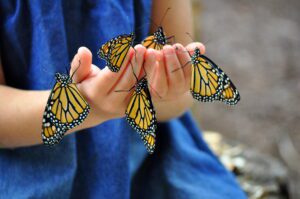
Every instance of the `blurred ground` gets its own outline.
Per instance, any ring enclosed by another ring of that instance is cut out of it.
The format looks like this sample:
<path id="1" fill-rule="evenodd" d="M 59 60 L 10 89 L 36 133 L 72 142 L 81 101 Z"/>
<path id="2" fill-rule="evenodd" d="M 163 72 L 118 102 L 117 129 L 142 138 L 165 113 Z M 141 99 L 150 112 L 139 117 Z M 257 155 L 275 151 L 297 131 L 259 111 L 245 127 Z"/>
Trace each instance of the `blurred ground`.
<path id="1" fill-rule="evenodd" d="M 295 195 L 300 185 L 298 177 L 300 166 L 299 156 L 300 148 L 300 104 L 300 64 L 299 60 L 300 54 L 300 0 L 294 0 L 228 0 L 224 1 L 214 0 L 194 0 L 194 10 L 197 39 L 206 44 L 207 50 L 206 55 L 219 64 L 235 83 L 241 94 L 241 102 L 235 107 L 229 107 L 221 103 L 196 104 L 193 111 L 203 130 L 211 130 L 220 132 L 227 137 L 240 141 L 262 152 L 281 159 L 289 167 L 293 177 L 291 190 Z"/>

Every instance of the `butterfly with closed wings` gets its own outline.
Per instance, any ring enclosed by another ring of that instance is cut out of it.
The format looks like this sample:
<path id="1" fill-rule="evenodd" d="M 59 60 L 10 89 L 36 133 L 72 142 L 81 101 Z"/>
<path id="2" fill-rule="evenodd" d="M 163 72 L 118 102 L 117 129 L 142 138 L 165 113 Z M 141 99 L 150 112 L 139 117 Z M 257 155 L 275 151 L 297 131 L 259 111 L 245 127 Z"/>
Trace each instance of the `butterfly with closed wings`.
<path id="1" fill-rule="evenodd" d="M 164 31 L 163 27 L 160 25 L 158 27 L 157 25 L 157 30 L 151 35 L 147 37 L 143 40 L 141 44 L 145 47 L 147 48 L 151 48 L 157 50 L 162 50 L 164 45 L 170 44 L 170 39 L 174 38 L 174 36 L 167 37 L 165 32 Z M 162 24 L 163 21 L 167 13 L 170 9 L 171 8 L 168 8 L 165 13 L 160 23 L 161 24 Z"/>
<path id="2" fill-rule="evenodd" d="M 43 116 L 42 129 L 42 140 L 45 145 L 54 145 L 60 142 L 64 135 L 66 131 L 71 129 L 81 124 L 85 120 L 89 113 L 90 109 L 89 105 L 79 91 L 74 82 L 73 84 L 72 78 L 74 74 L 78 68 L 77 68 L 71 76 L 64 74 L 56 73 L 56 82 L 53 88 L 50 93 Z"/>
<path id="3" fill-rule="evenodd" d="M 156 135 L 155 133 L 157 128 L 157 124 L 156 113 L 152 101 L 149 89 L 148 88 L 148 82 L 145 75 L 141 78 L 139 80 L 135 73 L 131 61 L 130 64 L 136 81 L 135 85 L 128 90 L 119 90 L 114 92 L 129 92 L 133 90 L 131 97 L 130 95 L 129 103 L 125 111 L 125 115 L 126 119 L 129 124 L 140 136 L 143 141 L 147 151 L 151 154 L 154 152 L 155 148 Z M 145 74 L 146 72 L 144 68 Z"/>
<path id="4" fill-rule="evenodd" d="M 130 48 L 133 44 L 135 37 L 136 36 L 132 33 L 130 34 L 123 34 L 113 38 L 104 44 L 102 45 L 97 54 L 98 54 L 99 58 L 103 59 L 105 60 L 108 67 L 112 72 L 118 72 L 120 69 L 123 63 Z"/>

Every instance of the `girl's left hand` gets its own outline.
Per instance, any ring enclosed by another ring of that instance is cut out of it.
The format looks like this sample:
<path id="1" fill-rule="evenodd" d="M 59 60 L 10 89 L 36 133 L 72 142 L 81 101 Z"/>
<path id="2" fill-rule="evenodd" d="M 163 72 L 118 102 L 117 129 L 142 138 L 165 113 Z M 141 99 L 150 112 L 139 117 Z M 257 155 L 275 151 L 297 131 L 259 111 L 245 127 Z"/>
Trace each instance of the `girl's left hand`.
<path id="1" fill-rule="evenodd" d="M 193 99 L 189 91 L 190 87 L 191 75 L 191 65 L 190 63 L 191 59 L 190 55 L 194 53 L 194 48 L 199 48 L 202 54 L 206 53 L 205 52 L 205 46 L 201 43 L 191 43 L 185 47 L 180 44 L 175 44 L 172 46 L 168 45 L 164 47 L 162 51 L 157 51 L 152 49 L 148 49 L 145 55 L 145 58 L 156 56 L 156 63 L 154 66 L 146 65 L 145 68 L 149 82 L 149 87 L 154 105 L 158 114 L 158 119 L 163 121 L 179 116 L 192 106 Z"/>
<path id="2" fill-rule="evenodd" d="M 194 53 L 194 48 L 199 48 L 202 54 L 206 53 L 205 52 L 205 46 L 201 43 L 192 43 L 184 47 L 180 44 L 175 44 L 172 46 L 168 45 L 164 47 L 162 51 L 157 51 L 152 49 L 148 49 L 146 53 L 146 57 L 155 55 L 157 60 L 156 65 L 149 68 L 145 68 L 150 85 L 151 94 L 156 101 L 176 100 L 179 97 L 189 91 L 191 76 L 191 60 L 190 56 Z"/>

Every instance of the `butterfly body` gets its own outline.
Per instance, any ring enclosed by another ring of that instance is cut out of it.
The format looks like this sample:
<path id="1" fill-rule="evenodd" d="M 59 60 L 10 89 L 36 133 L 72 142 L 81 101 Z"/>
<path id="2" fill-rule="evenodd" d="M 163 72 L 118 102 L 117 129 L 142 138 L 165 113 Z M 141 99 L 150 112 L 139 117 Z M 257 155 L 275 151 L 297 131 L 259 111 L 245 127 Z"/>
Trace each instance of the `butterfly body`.
<path id="1" fill-rule="evenodd" d="M 59 143 L 66 131 L 71 129 L 77 126 L 83 122 L 89 113 L 90 108 L 88 104 L 80 93 L 75 83 L 72 83 L 72 80 L 69 75 L 61 74 L 56 72 L 56 82 L 50 94 L 44 113 L 43 117 L 42 130 L 42 137 L 44 144 L 49 145 L 53 145 Z"/>
<path id="2" fill-rule="evenodd" d="M 155 136 L 156 138 L 155 132 L 157 128 L 157 122 L 154 109 L 151 98 L 150 92 L 149 92 L 147 79 L 145 77 L 139 80 L 135 86 L 135 89 L 132 95 L 128 106 L 125 113 L 126 119 L 131 127 L 140 135 L 149 153 L 153 153 L 155 146 Z"/>
<path id="3" fill-rule="evenodd" d="M 133 44 L 135 37 L 136 36 L 132 33 L 130 34 L 124 34 L 113 38 L 104 44 L 102 45 L 97 54 L 98 54 L 99 58 L 103 59 L 105 60 L 108 67 L 112 72 L 118 72 L 120 69 L 123 63 L 130 48 Z"/>

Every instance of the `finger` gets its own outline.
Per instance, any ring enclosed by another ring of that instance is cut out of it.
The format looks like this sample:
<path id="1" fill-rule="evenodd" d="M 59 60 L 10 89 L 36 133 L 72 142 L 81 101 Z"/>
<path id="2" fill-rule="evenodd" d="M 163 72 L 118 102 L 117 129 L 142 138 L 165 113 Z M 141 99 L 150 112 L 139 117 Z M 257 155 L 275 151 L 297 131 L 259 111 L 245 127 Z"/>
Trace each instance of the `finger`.
<path id="1" fill-rule="evenodd" d="M 151 93 L 155 96 L 159 97 L 159 95 L 155 89 L 153 85 L 153 83 L 156 71 L 156 65 L 158 65 L 157 61 L 156 60 L 156 50 L 150 49 L 148 49 L 145 56 L 144 69 L 146 71 L 148 83 L 149 88 Z"/>
<path id="2" fill-rule="evenodd" d="M 148 81 L 150 85 L 153 80 L 155 74 L 156 64 L 156 54 L 154 49 L 148 49 L 146 52 L 145 56 L 144 69 L 146 72 Z"/>
<path id="3" fill-rule="evenodd" d="M 144 55 L 146 51 L 146 48 L 141 45 L 137 45 L 135 48 L 135 52 L 132 54 L 131 59 L 128 63 L 124 72 L 120 77 L 113 91 L 111 92 L 115 93 L 115 90 L 128 90 L 133 86 L 134 86 L 138 79 L 137 79 L 140 73 L 141 67 L 142 69 L 142 64 L 144 59 Z"/>
<path id="4" fill-rule="evenodd" d="M 101 89 L 101 91 L 107 95 L 113 88 L 119 80 L 119 79 L 122 75 L 126 69 L 132 56 L 134 52 L 135 51 L 131 48 L 130 48 L 125 58 L 119 71 L 118 72 L 114 72 L 110 71 L 108 67 L 106 67 L 100 71 L 98 75 L 99 77 L 97 80 L 95 85 L 98 90 Z"/>
<path id="5" fill-rule="evenodd" d="M 175 50 L 172 46 L 166 45 L 168 46 L 164 46 L 163 50 L 165 66 L 167 76 L 168 86 L 168 95 L 171 94 L 173 94 L 182 93 L 185 85 L 185 79 L 184 74 L 182 70 L 177 70 L 179 71 L 173 72 L 173 71 L 178 68 L 181 68 L 181 65 L 177 57 Z"/>
<path id="6" fill-rule="evenodd" d="M 159 95 L 159 98 L 163 98 L 167 95 L 168 89 L 168 83 L 165 68 L 163 54 L 161 51 L 155 51 L 156 53 L 157 64 L 155 66 L 155 73 L 153 79 L 153 80 L 151 83 L 152 89 L 154 89 L 154 92 L 151 93 L 155 95 L 153 96 Z"/>
<path id="7" fill-rule="evenodd" d="M 92 54 L 90 50 L 88 48 L 84 47 L 80 47 L 78 50 L 77 54 L 74 57 L 72 61 L 71 66 L 70 75 L 72 76 L 73 74 L 73 78 L 72 78 L 74 82 L 79 83 L 85 79 L 89 74 L 91 69 L 92 59 Z"/>
<path id="8" fill-rule="evenodd" d="M 134 48 L 137 53 L 136 52 L 136 57 L 134 57 L 136 60 L 136 64 L 134 68 L 134 71 L 137 77 L 140 77 L 142 74 L 144 70 L 144 66 L 145 58 L 147 51 L 147 50 L 143 45 L 139 44 L 140 45 L 136 45 L 135 48 Z"/>
<path id="9" fill-rule="evenodd" d="M 109 93 L 108 97 L 108 101 L 113 102 L 120 105 L 121 107 L 125 107 L 127 106 L 129 101 L 129 97 L 131 96 L 129 91 L 133 91 L 134 87 L 138 80 L 137 78 L 141 70 L 144 59 L 145 51 L 146 53 L 146 48 L 141 45 L 137 45 L 135 48 L 135 52 L 132 56 L 131 60 L 130 60 L 126 69 L 124 73 L 120 78 L 113 90 Z M 115 92 L 117 91 L 122 91 L 120 92 Z"/>
<path id="10" fill-rule="evenodd" d="M 205 54 L 206 50 L 204 45 L 202 43 L 198 42 L 194 42 L 189 44 L 186 46 L 186 49 L 191 53 L 189 54 L 193 54 L 195 49 L 197 48 L 200 49 L 201 54 Z"/>
<path id="11" fill-rule="evenodd" d="M 191 58 L 189 52 L 180 44 L 176 44 L 173 46 L 176 50 L 176 52 L 179 62 L 180 62 L 180 66 L 179 68 L 174 70 L 173 73 L 177 73 L 180 71 L 182 71 L 184 76 L 184 85 L 185 91 L 187 88 L 188 90 L 190 86 L 191 72 Z"/>

